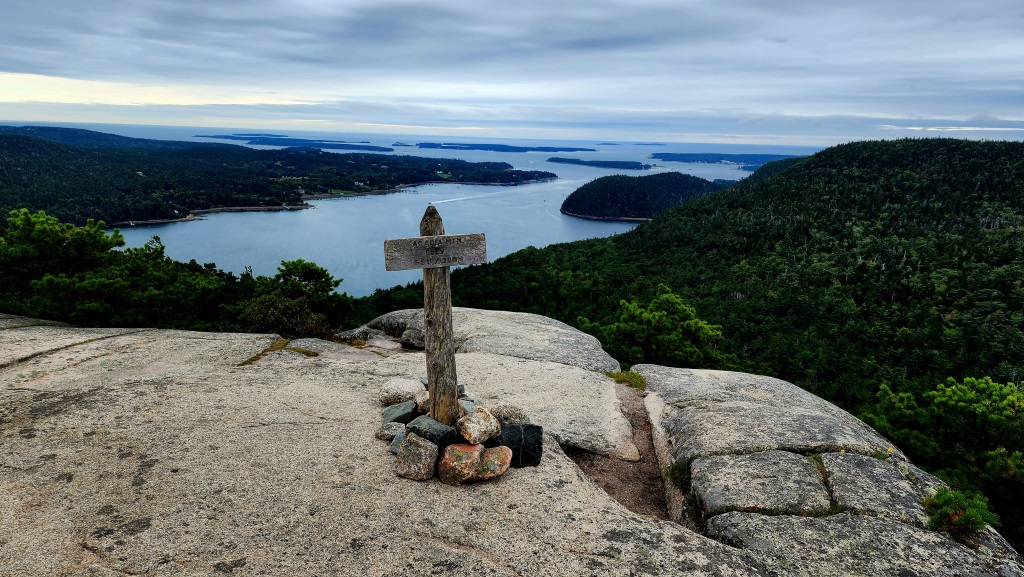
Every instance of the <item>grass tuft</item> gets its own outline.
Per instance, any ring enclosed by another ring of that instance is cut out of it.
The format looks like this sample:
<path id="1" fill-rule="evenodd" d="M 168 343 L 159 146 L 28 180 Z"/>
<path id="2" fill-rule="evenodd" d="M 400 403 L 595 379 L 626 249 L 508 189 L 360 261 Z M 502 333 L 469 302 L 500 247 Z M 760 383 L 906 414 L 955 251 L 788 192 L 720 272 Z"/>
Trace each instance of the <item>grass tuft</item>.
<path id="1" fill-rule="evenodd" d="M 617 382 L 626 384 L 631 387 L 643 391 L 646 389 L 647 383 L 643 376 L 632 371 L 619 371 L 615 372 L 611 371 L 604 371 L 604 374 L 612 378 Z"/>

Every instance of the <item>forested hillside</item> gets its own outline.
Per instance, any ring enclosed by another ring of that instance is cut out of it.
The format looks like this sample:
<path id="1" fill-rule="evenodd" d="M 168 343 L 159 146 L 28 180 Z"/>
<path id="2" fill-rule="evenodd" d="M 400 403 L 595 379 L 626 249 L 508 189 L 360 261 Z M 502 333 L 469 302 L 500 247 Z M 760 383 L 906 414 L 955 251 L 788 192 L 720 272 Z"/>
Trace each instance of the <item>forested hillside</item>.
<path id="1" fill-rule="evenodd" d="M 661 211 L 724 188 L 726 184 L 721 181 L 713 182 L 690 175 L 674 172 L 665 172 L 640 177 L 614 175 L 598 178 L 580 187 L 566 198 L 561 207 L 561 213 L 577 216 L 616 219 L 649 218 Z"/>
<path id="2" fill-rule="evenodd" d="M 666 211 L 627 234 L 518 252 L 487 266 L 455 271 L 455 295 L 465 305 L 516 308 L 575 322 L 579 316 L 605 321 L 615 315 L 619 299 L 649 301 L 658 282 L 665 283 L 710 321 L 724 326 L 723 346 L 757 371 L 771 372 L 851 408 L 872 400 L 882 379 L 902 388 L 920 388 L 949 376 L 985 374 L 1000 380 L 1016 380 L 1024 371 L 1024 234 L 1024 144 L 946 140 L 904 140 L 840 145 L 797 162 L 772 177 L 751 180 Z"/>
<path id="3" fill-rule="evenodd" d="M 58 143 L 85 148 L 115 148 L 137 150 L 177 150 L 198 146 L 234 146 L 222 144 L 210 144 L 198 142 L 149 139 L 134 138 L 88 130 L 61 127 L 39 126 L 0 126 L 0 135 L 10 135 L 25 136 Z"/>
<path id="4" fill-rule="evenodd" d="M 1003 518 L 1004 532 L 1020 546 L 1024 539 L 1024 398 L 1018 385 L 1024 373 L 1024 144 L 1016 142 L 976 142 L 941 139 L 854 143 L 833 147 L 808 158 L 770 164 L 737 185 L 660 213 L 628 234 L 521 251 L 492 263 L 453 272 L 453 299 L 457 305 L 535 312 L 579 326 L 617 323 L 622 317 L 621 300 L 645 304 L 655 299 L 657 286 L 662 282 L 703 319 L 722 328 L 717 350 L 736 357 L 733 367 L 787 379 L 862 416 L 898 443 L 914 460 L 966 489 L 984 489 Z M 396 290 L 373 295 L 367 302 L 407 306 L 415 302 L 416 290 Z M 638 323 L 635 339 L 645 338 Z"/>
<path id="5" fill-rule="evenodd" d="M 64 221 L 82 224 L 91 217 L 108 223 L 184 217 L 190 210 L 242 206 L 276 206 L 300 203 L 303 195 L 361 192 L 393 189 L 397 186 L 442 180 L 512 184 L 556 176 L 549 172 L 512 170 L 510 164 L 497 162 L 473 163 L 460 160 L 369 154 L 335 154 L 318 151 L 256 150 L 238 146 L 212 145 L 148 145 L 151 141 L 78 131 L 67 133 L 56 131 L 57 136 L 67 136 L 68 140 L 91 142 L 91 147 L 72 146 L 19 135 L 0 135 L 0 214 L 19 208 L 42 210 Z"/>

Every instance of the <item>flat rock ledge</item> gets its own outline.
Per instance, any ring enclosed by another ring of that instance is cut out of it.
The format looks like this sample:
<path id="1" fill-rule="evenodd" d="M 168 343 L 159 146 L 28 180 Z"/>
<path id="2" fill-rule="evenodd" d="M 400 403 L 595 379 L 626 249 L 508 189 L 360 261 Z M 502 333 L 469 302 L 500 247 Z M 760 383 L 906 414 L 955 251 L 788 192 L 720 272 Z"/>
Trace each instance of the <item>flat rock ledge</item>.
<path id="1" fill-rule="evenodd" d="M 391 364 L 413 353 L 384 358 L 356 348 L 308 341 L 298 348 L 320 351 L 317 357 L 286 349 L 267 351 L 278 336 L 155 330 L 105 330 L 31 326 L 31 319 L 15 319 L 0 331 L 0 352 L 16 351 L 0 369 L 0 573 L 3 577 L 219 576 L 560 576 L 696 575 L 705 576 L 779 576 L 758 557 L 687 530 L 677 524 L 629 512 L 586 477 L 550 434 L 543 437 L 543 457 L 538 466 L 511 470 L 496 480 L 464 486 L 413 482 L 397 477 L 388 444 L 373 438 L 381 427 L 380 388 L 395 372 L 413 372 Z M 513 387 L 519 396 L 555 394 L 561 385 L 554 367 L 586 372 L 575 367 L 484 353 L 457 354 L 460 372 L 492 383 L 491 395 Z M 548 430 L 547 416 L 566 411 L 563 423 L 579 418 L 570 409 L 591 404 L 585 397 L 538 414 L 528 409 L 531 418 Z M 521 374 L 525 362 L 529 379 L 509 379 L 500 375 Z"/>
<path id="2" fill-rule="evenodd" d="M 535 314 L 454 307 L 453 312 L 453 333 L 457 353 L 477 352 L 506 355 L 536 361 L 545 361 L 574 366 L 589 371 L 616 371 L 620 364 L 604 351 L 596 338 L 553 319 Z M 359 339 L 370 344 L 388 340 L 411 349 L 423 350 L 423 309 L 405 309 L 383 315 L 358 328 L 339 334 L 345 340 Z"/>
<path id="3" fill-rule="evenodd" d="M 794 385 L 774 378 L 731 372 L 669 368 L 652 365 L 636 365 L 632 368 L 648 381 L 646 402 L 659 464 L 665 476 L 670 516 L 681 524 L 738 549 L 765 555 L 769 565 L 794 575 L 859 575 L 905 577 L 929 575 L 1024 575 L 1022 558 L 990 526 L 971 548 L 954 542 L 948 536 L 924 528 L 927 518 L 920 503 L 943 482 L 913 466 L 897 448 L 855 417 Z"/>
<path id="4" fill-rule="evenodd" d="M 920 526 L 919 500 L 942 482 L 914 467 L 884 439 L 846 413 L 782 381 L 747 375 L 637 366 L 649 383 L 647 402 L 660 463 L 686 490 L 670 488 L 677 523 L 633 514 L 595 485 L 561 449 L 562 442 L 625 459 L 635 450 L 608 377 L 575 363 L 576 352 L 539 358 L 529 349 L 457 354 L 459 376 L 488 406 L 517 406 L 543 429 L 543 458 L 536 467 L 512 468 L 496 480 L 463 486 L 413 482 L 397 477 L 388 443 L 374 440 L 404 433 L 403 426 L 381 427 L 380 390 L 389 379 L 419 379 L 424 370 L 422 353 L 393 354 L 309 339 L 271 348 L 279 336 L 139 329 L 81 329 L 4 315 L 0 327 L 0 577 L 78 577 L 230 575 L 455 576 L 617 576 L 652 575 L 780 577 L 794 575 L 1022 575 L 1020 559 L 990 527 L 979 541 L 986 549 L 965 547 Z M 822 486 L 830 504 L 823 513 Z"/>

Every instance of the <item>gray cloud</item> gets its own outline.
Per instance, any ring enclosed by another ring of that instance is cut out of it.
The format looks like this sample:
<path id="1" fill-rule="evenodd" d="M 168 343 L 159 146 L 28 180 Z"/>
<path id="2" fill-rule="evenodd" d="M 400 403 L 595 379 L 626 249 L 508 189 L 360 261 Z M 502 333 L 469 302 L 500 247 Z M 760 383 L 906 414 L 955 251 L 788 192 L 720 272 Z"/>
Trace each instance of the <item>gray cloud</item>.
<path id="1" fill-rule="evenodd" d="M 322 104 L 296 107 L 239 107 L 232 114 L 266 114 L 336 121 L 423 125 L 435 121 L 454 125 L 562 127 L 576 121 L 580 130 L 607 125 L 685 135 L 701 119 L 720 119 L 700 130 L 737 126 L 765 126 L 759 119 L 774 119 L 773 130 L 789 129 L 816 139 L 830 136 L 810 129 L 830 121 L 837 138 L 859 117 L 857 136 L 890 136 L 895 120 L 924 118 L 927 126 L 949 126 L 975 115 L 1024 121 L 1024 44 L 1018 38 L 1024 26 L 1024 3 L 1013 0 L 975 2 L 866 0 L 840 3 L 794 0 L 783 3 L 634 0 L 519 1 L 515 3 L 366 0 L 101 0 L 51 0 L 10 7 L 0 23 L 0 71 L 71 78 L 187 87 L 193 85 L 303 95 Z M 179 117 L 228 113 L 226 108 L 146 108 Z M 0 117 L 45 106 L 0 104 Z"/>

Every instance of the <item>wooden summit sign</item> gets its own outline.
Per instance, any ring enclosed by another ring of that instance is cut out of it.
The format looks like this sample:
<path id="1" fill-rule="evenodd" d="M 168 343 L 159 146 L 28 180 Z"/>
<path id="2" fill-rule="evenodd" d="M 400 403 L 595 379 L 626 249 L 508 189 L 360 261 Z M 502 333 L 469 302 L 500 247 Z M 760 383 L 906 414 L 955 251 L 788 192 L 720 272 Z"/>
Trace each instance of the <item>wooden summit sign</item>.
<path id="1" fill-rule="evenodd" d="M 429 392 L 431 404 L 429 417 L 450 426 L 455 426 L 459 415 L 456 370 L 454 352 L 449 266 L 487 263 L 485 235 L 481 233 L 460 235 L 445 235 L 442 219 L 434 206 L 429 204 L 420 223 L 420 237 L 385 240 L 384 245 L 386 271 L 423 269 L 424 281 L 424 338 Z"/>

